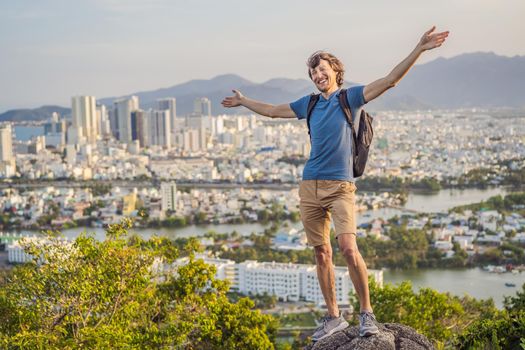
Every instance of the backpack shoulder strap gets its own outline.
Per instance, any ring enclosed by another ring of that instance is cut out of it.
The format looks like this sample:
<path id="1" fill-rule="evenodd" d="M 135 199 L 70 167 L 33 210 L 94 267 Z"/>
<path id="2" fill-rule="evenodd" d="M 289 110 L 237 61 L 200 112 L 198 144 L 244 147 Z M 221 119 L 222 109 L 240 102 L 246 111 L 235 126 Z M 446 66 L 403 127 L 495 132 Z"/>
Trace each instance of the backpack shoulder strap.
<path id="1" fill-rule="evenodd" d="M 341 89 L 340 91 L 339 98 L 339 102 L 349 124 L 353 127 L 353 120 L 350 106 L 349 106 L 347 98 L 347 89 Z"/>
<path id="2" fill-rule="evenodd" d="M 306 115 L 307 122 L 308 132 L 311 138 L 310 127 L 310 120 L 313 109 L 318 101 L 320 96 L 320 94 L 316 94 L 312 93 L 310 96 L 310 98 L 307 109 L 307 117 Z"/>
<path id="3" fill-rule="evenodd" d="M 356 131 L 354 126 L 353 119 L 350 106 L 349 106 L 347 98 L 347 89 L 341 89 L 339 96 L 339 102 L 342 109 L 348 122 L 351 127 L 354 138 L 356 137 Z"/>

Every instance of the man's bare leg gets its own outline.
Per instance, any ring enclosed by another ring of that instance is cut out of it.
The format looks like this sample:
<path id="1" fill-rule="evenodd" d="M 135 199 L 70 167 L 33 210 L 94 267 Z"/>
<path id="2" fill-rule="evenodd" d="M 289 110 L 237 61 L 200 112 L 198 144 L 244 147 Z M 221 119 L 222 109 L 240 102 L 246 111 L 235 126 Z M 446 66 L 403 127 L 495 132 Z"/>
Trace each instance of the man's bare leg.
<path id="1" fill-rule="evenodd" d="M 335 288 L 335 276 L 332 258 L 332 249 L 330 244 L 328 243 L 314 247 L 317 267 L 317 274 L 321 290 L 327 306 L 329 315 L 335 317 L 339 317 L 339 311 L 337 303 Z"/>
<path id="2" fill-rule="evenodd" d="M 360 312 L 366 311 L 371 312 L 373 311 L 371 306 L 369 293 L 368 280 L 368 274 L 366 265 L 358 249 L 355 234 L 346 233 L 338 235 L 337 239 L 340 250 L 345 258 L 348 268 L 350 276 L 360 303 Z"/>

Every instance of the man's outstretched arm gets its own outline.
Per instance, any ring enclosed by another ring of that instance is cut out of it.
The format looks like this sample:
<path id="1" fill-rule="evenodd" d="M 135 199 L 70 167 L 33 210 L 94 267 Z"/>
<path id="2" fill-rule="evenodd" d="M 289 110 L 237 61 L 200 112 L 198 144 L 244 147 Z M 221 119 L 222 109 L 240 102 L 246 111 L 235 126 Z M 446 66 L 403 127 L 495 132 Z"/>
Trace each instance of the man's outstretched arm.
<path id="1" fill-rule="evenodd" d="M 425 51 L 441 46 L 450 32 L 447 31 L 439 33 L 433 33 L 435 29 L 434 25 L 429 31 L 425 32 L 414 50 L 400 63 L 385 77 L 377 80 L 365 86 L 363 93 L 366 102 L 369 102 L 382 94 L 387 90 L 395 86 L 403 77 L 413 65 L 421 54 Z"/>
<path id="2" fill-rule="evenodd" d="M 221 102 L 222 106 L 229 108 L 233 107 L 242 106 L 241 105 L 249 109 L 258 114 L 272 118 L 296 118 L 296 115 L 291 108 L 289 104 L 275 105 L 265 103 L 250 99 L 244 96 L 237 90 L 233 90 L 234 94 L 233 96 L 227 97 Z"/>

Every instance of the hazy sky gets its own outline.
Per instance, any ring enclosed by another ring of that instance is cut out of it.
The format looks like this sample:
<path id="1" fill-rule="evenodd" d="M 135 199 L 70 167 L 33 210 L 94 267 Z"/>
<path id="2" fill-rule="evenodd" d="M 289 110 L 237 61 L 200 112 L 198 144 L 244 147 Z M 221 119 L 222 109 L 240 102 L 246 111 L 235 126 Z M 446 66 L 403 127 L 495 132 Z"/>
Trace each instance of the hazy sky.
<path id="1" fill-rule="evenodd" d="M 239 1 L 224 0 L 0 0 L 0 112 L 13 108 L 26 107 L 31 108 L 46 104 L 69 105 L 71 95 L 85 94 L 106 97 L 171 86 L 193 79 L 208 79 L 220 74 L 235 73 L 255 82 L 262 82 L 275 77 L 306 78 L 305 59 L 317 49 L 329 50 L 341 58 L 347 67 L 346 79 L 364 83 L 383 76 L 411 51 L 424 31 L 435 24 L 439 30 L 450 30 L 451 34 L 443 47 L 426 53 L 418 63 L 428 62 L 440 56 L 449 57 L 468 52 L 489 51 L 508 56 L 525 55 L 525 0 L 443 0 L 439 1 L 405 0 L 336 1 L 284 0 Z"/>

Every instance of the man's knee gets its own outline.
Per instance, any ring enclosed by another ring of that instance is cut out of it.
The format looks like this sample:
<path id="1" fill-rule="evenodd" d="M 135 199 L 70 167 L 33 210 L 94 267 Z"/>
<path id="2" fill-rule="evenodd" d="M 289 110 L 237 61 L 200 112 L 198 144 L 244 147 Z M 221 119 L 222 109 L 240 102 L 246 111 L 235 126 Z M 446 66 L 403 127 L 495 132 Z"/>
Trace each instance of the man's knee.
<path id="1" fill-rule="evenodd" d="M 323 266 L 325 266 L 332 263 L 332 251 L 331 247 L 327 244 L 323 245 L 314 247 L 315 255 L 315 257 L 318 265 Z"/>
<path id="2" fill-rule="evenodd" d="M 347 258 L 353 258 L 358 256 L 359 255 L 359 251 L 357 247 L 358 246 L 347 246 L 340 249 L 344 257 Z"/>
<path id="3" fill-rule="evenodd" d="M 346 245 L 342 247 L 340 247 L 341 252 L 348 264 L 352 265 L 353 266 L 357 266 L 360 255 L 360 253 L 357 246 L 355 245 Z"/>

